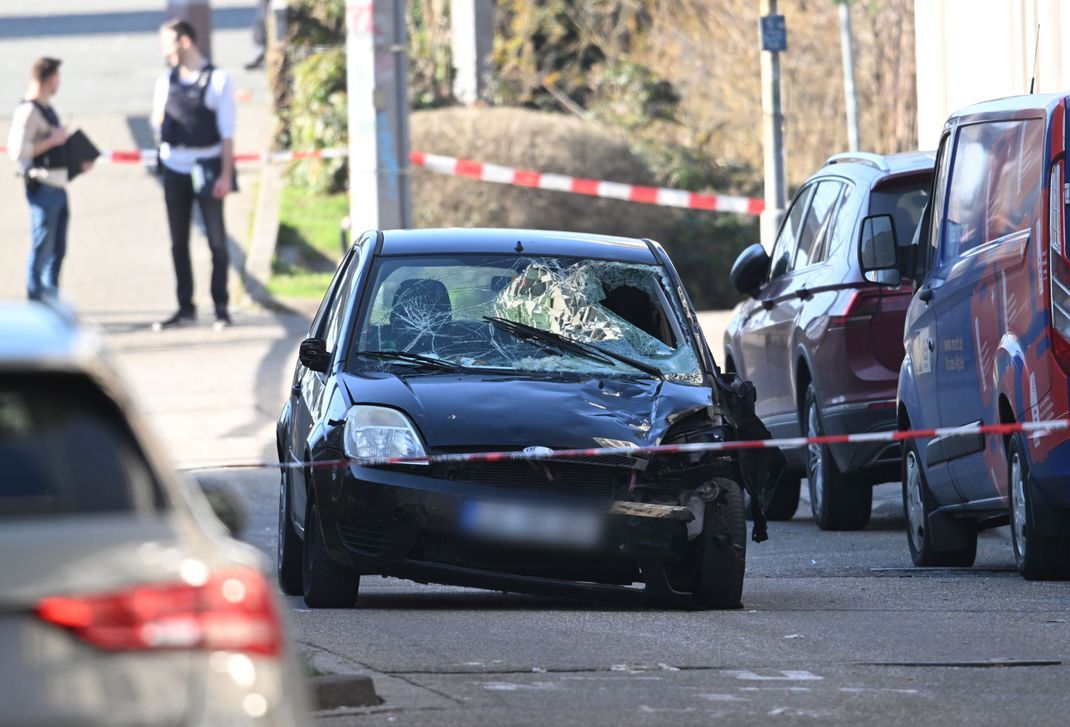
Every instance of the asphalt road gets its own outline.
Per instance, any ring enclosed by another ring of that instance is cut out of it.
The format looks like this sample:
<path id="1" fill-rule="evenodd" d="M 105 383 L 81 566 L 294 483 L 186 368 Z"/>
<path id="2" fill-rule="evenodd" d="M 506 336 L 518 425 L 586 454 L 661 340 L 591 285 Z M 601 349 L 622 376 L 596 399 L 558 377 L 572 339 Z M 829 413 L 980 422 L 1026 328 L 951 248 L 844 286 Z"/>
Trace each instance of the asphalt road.
<path id="1" fill-rule="evenodd" d="M 867 530 L 855 533 L 821 533 L 813 526 L 805 500 L 792 523 L 771 523 L 771 540 L 749 547 L 743 611 L 683 612 L 506 594 L 366 577 L 355 609 L 311 611 L 297 598 L 289 599 L 291 632 L 318 670 L 371 673 L 384 703 L 377 707 L 317 714 L 317 725 L 711 724 L 876 724 L 1067 725 L 1070 714 L 1070 583 L 1026 583 L 1014 572 L 1007 528 L 984 533 L 974 569 L 913 569 L 909 563 L 897 486 L 885 485 L 876 489 L 875 517 Z M 249 519 L 241 536 L 270 554 L 274 552 L 277 491 L 275 472 L 213 473 L 202 476 L 240 495 Z"/>

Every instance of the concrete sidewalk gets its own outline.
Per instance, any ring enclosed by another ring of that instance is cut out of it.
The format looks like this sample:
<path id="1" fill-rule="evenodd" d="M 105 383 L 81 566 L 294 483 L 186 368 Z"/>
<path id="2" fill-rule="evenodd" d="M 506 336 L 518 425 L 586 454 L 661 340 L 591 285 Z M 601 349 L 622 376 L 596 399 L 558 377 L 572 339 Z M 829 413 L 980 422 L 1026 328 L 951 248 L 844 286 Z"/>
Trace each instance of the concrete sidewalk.
<path id="1" fill-rule="evenodd" d="M 245 297 L 235 275 L 231 276 L 232 311 L 236 326 L 223 332 L 211 330 L 210 259 L 206 238 L 196 229 L 191 240 L 195 280 L 195 301 L 201 316 L 201 326 L 156 334 L 149 325 L 177 307 L 163 192 L 156 177 L 140 165 L 100 165 L 70 186 L 72 216 L 67 255 L 61 275 L 61 294 L 85 320 L 104 327 L 144 411 L 179 465 L 189 465 L 274 458 L 274 421 L 287 394 L 297 344 L 307 326 L 307 317 L 266 313 Z M 56 55 L 65 61 L 55 106 L 66 124 L 84 129 L 101 149 L 131 149 L 153 145 L 148 123 L 154 79 L 163 71 L 156 28 L 164 18 L 160 0 L 95 0 L 74 6 L 68 0 L 12 0 L 0 8 L 0 97 L 12 100 L 12 106 L 0 108 L 0 145 L 6 143 L 10 113 L 24 90 L 30 64 L 38 55 Z M 217 62 L 231 73 L 240 95 L 236 144 L 239 151 L 262 151 L 268 143 L 271 125 L 267 84 L 263 72 L 245 72 L 240 65 L 254 51 L 249 27 L 254 2 L 213 2 L 217 22 L 213 40 Z M 6 223 L 0 239 L 0 299 L 23 299 L 29 242 L 29 216 L 22 189 L 9 159 L 0 159 L 0 214 Z M 227 198 L 225 208 L 233 271 L 244 265 L 256 206 L 259 166 L 240 167 L 240 192 Z"/>

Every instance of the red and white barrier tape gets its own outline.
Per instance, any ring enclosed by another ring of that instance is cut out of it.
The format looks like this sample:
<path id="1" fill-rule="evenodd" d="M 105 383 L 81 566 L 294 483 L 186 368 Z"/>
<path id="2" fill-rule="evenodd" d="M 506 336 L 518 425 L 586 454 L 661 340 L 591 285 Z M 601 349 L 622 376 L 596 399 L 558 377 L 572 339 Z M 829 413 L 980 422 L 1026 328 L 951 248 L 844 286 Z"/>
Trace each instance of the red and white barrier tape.
<path id="1" fill-rule="evenodd" d="M 703 194 L 675 189 L 635 185 L 547 173 L 412 151 L 409 158 L 413 164 L 441 174 L 471 178 L 483 181 L 525 187 L 553 190 L 655 205 L 752 215 L 759 215 L 764 208 L 763 200 L 732 196 Z"/>
<path id="2" fill-rule="evenodd" d="M 650 446 L 551 450 L 540 453 L 517 451 L 442 454 L 418 457 L 398 457 L 330 460 L 310 463 L 264 463 L 209 465 L 185 468 L 186 472 L 223 469 L 290 468 L 338 468 L 352 465 L 371 466 L 480 462 L 493 462 L 509 460 L 543 460 L 598 457 L 697 453 L 772 448 L 786 449 L 818 444 L 831 444 L 877 442 L 897 442 L 922 438 L 1028 433 L 1039 436 L 1070 428 L 1070 418 L 1047 421 L 881 432 L 758 440 L 711 442 Z"/>
<path id="3" fill-rule="evenodd" d="M 541 172 L 421 152 L 410 152 L 410 163 L 436 173 L 522 187 L 544 189 L 662 206 L 750 215 L 759 215 L 764 209 L 764 200 L 736 196 L 705 194 L 676 189 L 636 185 Z M 235 161 L 241 163 L 254 162 L 269 163 L 313 159 L 343 158 L 349 155 L 347 149 L 306 150 L 235 154 Z M 156 149 L 102 152 L 96 164 L 156 164 Z"/>

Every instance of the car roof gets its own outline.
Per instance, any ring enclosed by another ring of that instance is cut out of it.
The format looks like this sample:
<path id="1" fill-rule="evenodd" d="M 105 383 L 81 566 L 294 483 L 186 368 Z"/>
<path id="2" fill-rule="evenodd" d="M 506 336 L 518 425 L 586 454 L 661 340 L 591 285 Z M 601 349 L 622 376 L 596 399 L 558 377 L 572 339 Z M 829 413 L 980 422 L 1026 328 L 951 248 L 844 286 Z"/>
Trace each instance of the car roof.
<path id="1" fill-rule="evenodd" d="M 990 100 L 971 105 L 957 110 L 949 116 L 948 121 L 965 119 L 976 116 L 1030 116 L 1045 115 L 1056 105 L 1070 98 L 1065 93 L 1056 93 L 1020 95 Z"/>
<path id="2" fill-rule="evenodd" d="M 935 151 L 910 151 L 885 155 L 863 152 L 844 152 L 830 156 L 820 171 L 824 173 L 847 173 L 853 176 L 875 177 L 882 176 L 896 176 L 918 172 L 932 171 L 935 164 Z"/>
<path id="3" fill-rule="evenodd" d="M 5 333 L 0 339 L 0 366 L 8 367 L 33 365 L 47 361 L 53 364 L 64 362 L 75 368 L 90 352 L 99 353 L 92 337 L 79 328 L 73 314 L 60 306 L 33 302 L 0 302 L 0 329 Z"/>
<path id="4" fill-rule="evenodd" d="M 435 229 L 394 230 L 383 231 L 382 255 L 405 255 L 439 253 L 461 253 L 555 255 L 652 264 L 659 262 L 646 241 L 632 238 L 572 232 L 520 229 L 464 228 L 439 228 Z"/>

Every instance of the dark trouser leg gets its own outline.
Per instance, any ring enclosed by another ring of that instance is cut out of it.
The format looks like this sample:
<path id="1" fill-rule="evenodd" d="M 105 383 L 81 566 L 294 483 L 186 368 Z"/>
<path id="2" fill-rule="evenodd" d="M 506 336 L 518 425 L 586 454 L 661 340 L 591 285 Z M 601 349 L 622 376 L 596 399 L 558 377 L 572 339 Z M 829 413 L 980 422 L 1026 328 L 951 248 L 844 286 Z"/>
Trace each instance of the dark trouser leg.
<path id="1" fill-rule="evenodd" d="M 194 195 L 190 176 L 177 173 L 165 167 L 163 176 L 165 198 L 171 239 L 172 256 L 176 275 L 176 291 L 180 312 L 189 313 L 194 312 L 193 297 L 193 276 L 189 248 L 192 207 Z"/>
<path id="2" fill-rule="evenodd" d="M 67 249 L 67 234 L 70 216 L 68 196 L 66 190 L 62 189 L 57 197 L 63 199 L 57 210 L 55 225 L 55 237 L 52 256 L 45 270 L 45 284 L 58 291 L 60 269 Z"/>
<path id="3" fill-rule="evenodd" d="M 27 293 L 30 300 L 39 300 L 46 295 L 55 292 L 55 280 L 50 280 L 49 271 L 54 267 L 58 278 L 59 262 L 55 261 L 59 214 L 61 210 L 61 201 L 65 202 L 65 191 L 40 183 L 33 192 L 27 191 L 26 195 L 29 204 L 31 217 L 31 246 L 27 274 Z"/>
<path id="4" fill-rule="evenodd" d="M 228 304 L 227 282 L 229 269 L 229 259 L 223 211 L 223 201 L 212 197 L 199 196 L 197 200 L 204 223 L 212 258 L 211 291 L 216 312 L 226 312 Z"/>
<path id="5" fill-rule="evenodd" d="M 258 0 L 253 25 L 253 38 L 254 44 L 259 48 L 264 48 L 266 45 L 266 28 L 267 14 L 269 11 L 270 0 Z"/>

